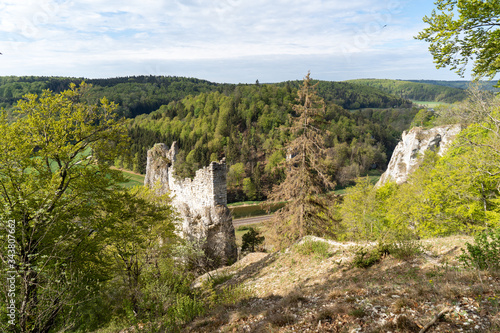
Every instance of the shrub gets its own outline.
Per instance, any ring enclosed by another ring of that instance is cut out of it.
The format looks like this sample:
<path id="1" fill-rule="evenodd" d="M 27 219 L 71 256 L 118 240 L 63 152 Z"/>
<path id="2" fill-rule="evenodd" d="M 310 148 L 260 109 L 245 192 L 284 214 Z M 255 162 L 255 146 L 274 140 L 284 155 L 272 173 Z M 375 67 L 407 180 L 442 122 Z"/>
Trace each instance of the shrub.
<path id="1" fill-rule="evenodd" d="M 176 300 L 173 306 L 169 310 L 169 318 L 176 321 L 183 323 L 188 322 L 192 320 L 196 317 L 203 314 L 205 311 L 205 306 L 203 302 L 191 297 L 184 295 L 177 295 Z"/>
<path id="2" fill-rule="evenodd" d="M 355 253 L 354 258 L 352 264 L 354 267 L 361 268 L 367 268 L 372 266 L 380 261 L 382 255 L 379 249 L 377 248 L 370 251 L 363 247 L 360 247 L 355 250 Z"/>
<path id="3" fill-rule="evenodd" d="M 379 245 L 379 249 L 381 250 L 382 254 L 388 254 L 392 255 L 396 259 L 408 261 L 419 255 L 423 253 L 424 249 L 420 242 L 416 240 L 405 240 L 401 241 L 397 241 L 387 244 Z"/>
<path id="4" fill-rule="evenodd" d="M 229 280 L 233 277 L 233 274 L 219 274 L 212 276 L 211 279 L 214 287 L 223 283 Z"/>
<path id="5" fill-rule="evenodd" d="M 366 316 L 367 313 L 365 311 L 361 306 L 360 308 L 356 308 L 352 310 L 349 314 L 354 317 L 358 318 L 362 318 L 362 317 Z"/>
<path id="6" fill-rule="evenodd" d="M 323 241 L 307 239 L 301 243 L 295 246 L 295 251 L 303 255 L 315 255 L 317 258 L 324 259 L 331 257 L 334 254 L 330 252 L 330 248 L 329 244 Z"/>
<path id="7" fill-rule="evenodd" d="M 460 262 L 462 262 L 465 267 L 498 272 L 500 269 L 500 228 L 496 229 L 486 230 L 477 234 L 474 239 L 475 244 L 466 243 L 466 250 L 462 249 L 463 254 L 458 257 Z"/>

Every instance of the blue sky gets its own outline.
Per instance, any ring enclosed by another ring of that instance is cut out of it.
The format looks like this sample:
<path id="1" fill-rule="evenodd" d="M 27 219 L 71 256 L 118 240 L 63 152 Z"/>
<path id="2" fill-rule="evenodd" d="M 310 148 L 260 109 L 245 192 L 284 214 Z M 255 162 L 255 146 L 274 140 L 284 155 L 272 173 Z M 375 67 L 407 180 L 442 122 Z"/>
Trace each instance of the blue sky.
<path id="1" fill-rule="evenodd" d="M 312 78 L 333 81 L 361 78 L 423 79 L 457 80 L 462 78 L 446 68 L 437 70 L 427 49 L 428 45 L 412 38 L 425 27 L 421 17 L 430 14 L 434 7 L 433 0 L 180 0 L 1 0 L 0 6 L 0 76 L 19 75 L 71 76 L 93 78 L 139 75 L 169 75 L 195 77 L 216 82 L 275 82 L 300 79 L 310 70 Z"/>

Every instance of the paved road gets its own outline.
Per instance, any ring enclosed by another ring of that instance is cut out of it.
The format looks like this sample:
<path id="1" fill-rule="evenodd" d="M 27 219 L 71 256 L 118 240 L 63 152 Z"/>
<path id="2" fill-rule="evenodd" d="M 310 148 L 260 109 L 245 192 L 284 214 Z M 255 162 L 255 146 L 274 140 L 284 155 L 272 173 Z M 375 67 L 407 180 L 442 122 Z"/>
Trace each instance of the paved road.
<path id="1" fill-rule="evenodd" d="M 233 220 L 233 225 L 236 227 L 240 226 L 245 225 L 255 224 L 264 222 L 272 218 L 272 215 L 263 215 L 265 216 L 260 216 L 244 218 L 241 218 Z"/>

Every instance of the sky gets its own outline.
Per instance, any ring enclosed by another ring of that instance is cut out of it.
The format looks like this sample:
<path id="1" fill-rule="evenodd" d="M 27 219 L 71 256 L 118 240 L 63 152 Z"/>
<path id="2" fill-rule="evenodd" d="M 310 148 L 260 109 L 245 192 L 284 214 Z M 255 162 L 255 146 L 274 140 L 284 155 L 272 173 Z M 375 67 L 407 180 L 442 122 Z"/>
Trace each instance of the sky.
<path id="1" fill-rule="evenodd" d="M 192 77 L 217 82 L 233 83 L 276 82 L 301 79 L 310 71 L 313 79 L 335 81 L 362 78 L 459 80 L 459 76 L 449 69 L 436 69 L 426 43 L 412 38 L 427 25 L 421 19 L 430 14 L 435 6 L 431 0 L 151 0 L 1 0 L 0 6 L 0 76 L 14 75 L 57 76 L 100 78 L 139 75 L 159 75 Z"/>

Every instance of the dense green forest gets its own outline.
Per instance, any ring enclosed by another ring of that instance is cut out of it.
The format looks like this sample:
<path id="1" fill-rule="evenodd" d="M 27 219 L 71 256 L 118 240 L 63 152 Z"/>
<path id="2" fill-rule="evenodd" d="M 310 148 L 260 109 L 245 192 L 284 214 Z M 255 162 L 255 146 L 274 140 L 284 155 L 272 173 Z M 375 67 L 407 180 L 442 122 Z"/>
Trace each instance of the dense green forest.
<path id="1" fill-rule="evenodd" d="M 312 80 L 313 83 L 317 83 L 317 89 L 318 95 L 326 101 L 334 103 L 346 109 L 375 108 L 402 108 L 411 107 L 411 103 L 407 98 L 397 97 L 397 95 L 391 92 L 386 92 L 378 87 L 372 87 L 368 85 L 348 82 L 337 82 Z M 301 81 L 289 81 L 278 84 L 280 86 L 289 85 L 295 89 L 298 89 L 302 83 Z"/>
<path id="2" fill-rule="evenodd" d="M 219 85 L 207 81 L 191 78 L 155 76 L 140 76 L 103 79 L 70 78 L 62 77 L 36 77 L 32 76 L 20 77 L 8 76 L 10 77 L 0 77 L 0 107 L 10 109 L 14 103 L 28 93 L 41 94 L 43 90 L 48 89 L 56 93 L 68 89 L 71 83 L 79 84 L 84 81 L 92 85 L 89 92 L 90 100 L 96 101 L 104 97 L 120 105 L 115 112 L 127 117 L 134 117 L 139 114 L 148 113 L 157 109 L 162 105 L 189 95 L 218 90 Z"/>
<path id="3" fill-rule="evenodd" d="M 132 143 L 130 153 L 116 161 L 116 166 L 131 169 L 143 173 L 145 169 L 147 151 L 157 139 L 169 145 L 174 141 L 178 141 L 180 149 L 176 171 L 180 177 L 192 176 L 198 168 L 225 157 L 230 168 L 228 176 L 229 200 L 264 199 L 272 186 L 281 181 L 283 174 L 280 166 L 285 157 L 284 144 L 293 136 L 287 129 L 294 114 L 292 107 L 296 102 L 297 94 L 295 83 L 280 84 L 238 85 L 232 91 L 204 93 L 164 105 L 154 112 L 136 117 L 130 123 Z M 329 101 L 326 105 L 326 114 L 321 127 L 328 151 L 328 162 L 331 166 L 331 174 L 340 186 L 346 185 L 356 177 L 365 174 L 371 169 L 383 170 L 403 130 L 407 128 L 418 110 L 414 108 L 365 109 L 349 111 Z M 399 99 L 403 106 L 412 105 L 406 101 Z"/>
<path id="4" fill-rule="evenodd" d="M 56 93 L 68 89 L 71 83 L 79 84 L 83 81 L 92 85 L 89 92 L 91 101 L 96 101 L 105 96 L 109 100 L 119 104 L 117 112 L 122 115 L 130 118 L 157 110 L 161 105 L 167 105 L 171 102 L 180 100 L 188 95 L 197 95 L 203 92 L 219 92 L 227 95 L 232 93 L 237 85 L 231 84 L 221 84 L 193 78 L 162 76 L 138 76 L 98 79 L 74 78 L 64 77 L 9 76 L 0 78 L 0 106 L 9 109 L 24 95 L 28 93 L 41 94 L 43 90 L 48 89 Z M 320 96 L 328 101 L 332 101 L 347 109 L 354 109 L 370 107 L 377 108 L 408 106 L 408 101 L 377 90 L 342 82 L 330 82 L 322 81 L 319 87 Z M 289 85 L 293 90 L 298 87 L 299 81 L 277 84 L 281 86 Z"/>
<path id="5" fill-rule="evenodd" d="M 441 85 L 437 85 L 426 83 L 384 79 L 359 79 L 357 80 L 351 80 L 347 82 L 373 87 L 390 94 L 404 98 L 419 101 L 428 101 L 452 103 L 464 100 L 466 98 L 466 94 L 465 90 Z"/>

